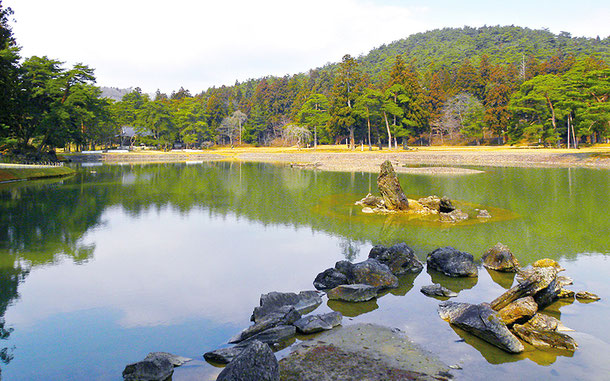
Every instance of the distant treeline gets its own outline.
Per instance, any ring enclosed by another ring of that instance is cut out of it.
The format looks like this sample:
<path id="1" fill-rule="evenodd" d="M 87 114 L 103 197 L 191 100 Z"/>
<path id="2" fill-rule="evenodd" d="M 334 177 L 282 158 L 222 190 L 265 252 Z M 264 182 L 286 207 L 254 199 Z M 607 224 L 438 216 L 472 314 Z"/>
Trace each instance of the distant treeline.
<path id="1" fill-rule="evenodd" d="M 196 148 L 220 144 L 312 144 L 346 142 L 353 146 L 357 144 L 395 146 L 399 144 L 484 144 L 529 143 L 554 146 L 604 142 L 610 138 L 610 39 L 573 38 L 565 32 L 555 35 L 545 30 L 532 30 L 515 26 L 449 29 L 421 33 L 373 50 L 367 55 L 356 58 L 346 55 L 341 62 L 291 76 L 253 79 L 230 86 L 214 87 L 195 95 L 182 88 L 168 95 L 159 92 L 152 98 L 137 88 L 117 102 L 102 97 L 91 68 L 81 64 L 65 69 L 62 62 L 44 57 L 30 57 L 20 63 L 19 51 L 8 22 L 11 12 L 0 4 L 1 20 L 0 43 L 0 143 L 35 146 L 40 149 L 75 145 L 81 148 L 99 145 L 142 144 L 168 148 L 176 144 Z"/>

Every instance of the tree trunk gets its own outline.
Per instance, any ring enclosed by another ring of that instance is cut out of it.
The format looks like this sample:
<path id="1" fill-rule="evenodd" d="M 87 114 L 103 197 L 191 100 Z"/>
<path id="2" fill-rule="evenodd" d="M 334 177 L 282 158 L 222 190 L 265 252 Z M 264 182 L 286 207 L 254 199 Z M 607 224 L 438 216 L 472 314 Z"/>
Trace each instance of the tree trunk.
<path id="1" fill-rule="evenodd" d="M 367 117 L 368 135 L 368 139 L 369 151 L 372 151 L 371 138 L 371 132 L 370 117 Z"/>
<path id="2" fill-rule="evenodd" d="M 392 137 L 386 112 L 384 110 L 384 117 L 388 134 L 388 149 L 391 150 L 392 146 L 391 148 Z"/>
<path id="3" fill-rule="evenodd" d="M 551 113 L 552 119 L 551 119 L 555 136 L 557 140 L 557 147 L 559 147 L 559 137 L 557 132 L 556 119 L 555 111 L 552 103 L 548 95 L 546 93 L 545 96 L 548 103 Z"/>

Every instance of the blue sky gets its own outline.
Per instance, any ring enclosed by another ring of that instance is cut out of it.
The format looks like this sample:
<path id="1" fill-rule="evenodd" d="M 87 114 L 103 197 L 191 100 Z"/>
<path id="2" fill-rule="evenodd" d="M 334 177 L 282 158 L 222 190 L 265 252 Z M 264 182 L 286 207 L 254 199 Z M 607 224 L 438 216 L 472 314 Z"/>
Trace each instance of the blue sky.
<path id="1" fill-rule="evenodd" d="M 82 62 L 95 68 L 99 86 L 140 87 L 147 92 L 176 90 L 183 86 L 195 94 L 207 88 L 263 76 L 293 74 L 339 60 L 347 53 L 357 56 L 377 46 L 420 32 L 445 27 L 496 25 L 516 25 L 535 29 L 546 28 L 555 33 L 565 30 L 574 36 L 605 37 L 610 35 L 610 6 L 608 1 L 553 1 L 383 0 L 313 0 L 301 1 L 279 0 L 225 0 L 221 1 L 161 0 L 116 0 L 94 1 L 70 0 L 3 0 L 4 6 L 10 6 L 15 11 L 13 29 L 24 56 L 45 55 L 71 63 Z"/>

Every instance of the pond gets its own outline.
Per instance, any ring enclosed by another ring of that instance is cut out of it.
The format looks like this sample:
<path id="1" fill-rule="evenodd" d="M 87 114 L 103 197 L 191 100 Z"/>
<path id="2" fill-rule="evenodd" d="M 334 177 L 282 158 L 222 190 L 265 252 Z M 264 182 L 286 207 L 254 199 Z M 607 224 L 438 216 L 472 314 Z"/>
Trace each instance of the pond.
<path id="1" fill-rule="evenodd" d="M 463 176 L 398 175 L 406 193 L 413 198 L 436 194 L 506 212 L 502 218 L 484 223 L 459 226 L 426 224 L 384 216 L 367 215 L 352 203 L 376 188 L 376 174 L 317 172 L 259 163 L 215 162 L 205 163 L 138 165 L 101 165 L 79 167 L 76 176 L 66 179 L 0 184 L 0 366 L 5 380 L 119 380 L 125 365 L 142 359 L 150 351 L 166 351 L 196 359 L 187 366 L 175 369 L 174 380 L 215 378 L 220 369 L 204 362 L 202 353 L 224 346 L 229 338 L 246 326 L 261 294 L 273 291 L 295 292 L 311 289 L 314 276 L 339 260 L 364 261 L 373 245 L 407 242 L 422 261 L 433 248 L 450 245 L 479 257 L 498 241 L 509 246 L 523 266 L 545 257 L 558 260 L 575 282 L 569 289 L 592 291 L 603 299 L 595 303 L 559 302 L 545 310 L 569 327 L 580 348 L 573 354 L 529 348 L 521 355 L 510 355 L 449 325 L 437 316 L 438 300 L 424 296 L 418 289 L 435 281 L 460 292 L 454 300 L 476 303 L 492 300 L 511 285 L 515 279 L 479 268 L 479 279 L 456 280 L 425 272 L 400 278 L 400 287 L 371 302 L 354 304 L 325 301 L 315 313 L 337 310 L 345 315 L 343 324 L 372 322 L 402 329 L 414 341 L 439 356 L 444 362 L 464 368 L 452 372 L 460 379 L 566 379 L 603 380 L 610 374 L 610 333 L 608 329 L 610 288 L 610 175 L 606 170 L 581 169 L 479 168 L 485 173 Z"/>

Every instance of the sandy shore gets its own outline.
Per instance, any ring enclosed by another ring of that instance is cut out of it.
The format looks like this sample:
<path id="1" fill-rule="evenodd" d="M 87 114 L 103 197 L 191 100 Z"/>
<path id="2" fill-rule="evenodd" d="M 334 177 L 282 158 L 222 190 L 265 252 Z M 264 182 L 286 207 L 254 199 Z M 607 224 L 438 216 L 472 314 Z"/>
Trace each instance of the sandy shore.
<path id="1" fill-rule="evenodd" d="M 143 162 L 206 161 L 231 160 L 290 164 L 296 167 L 333 171 L 362 172 L 378 172 L 380 164 L 389 159 L 394 165 L 396 172 L 449 175 L 480 173 L 476 170 L 460 168 L 460 166 L 527 167 L 581 167 L 610 169 L 610 147 L 585 148 L 580 150 L 552 149 L 519 149 L 504 147 L 485 147 L 481 148 L 471 147 L 426 147 L 407 150 L 347 150 L 344 146 L 320 147 L 316 150 L 291 148 L 224 148 L 205 151 L 174 151 L 170 152 L 140 151 L 125 153 L 101 153 L 97 159 L 107 162 Z"/>
<path id="2" fill-rule="evenodd" d="M 395 171 L 403 173 L 464 174 L 476 173 L 480 171 L 456 167 L 461 166 L 527 167 L 588 167 L 610 169 L 610 155 L 606 152 L 566 150 L 457 150 L 427 150 L 391 151 L 359 151 L 336 153 L 299 152 L 295 153 L 267 153 L 247 152 L 236 155 L 237 159 L 245 161 L 288 163 L 299 166 L 316 168 L 322 170 L 337 171 L 378 172 L 380 164 L 386 160 L 390 160 L 394 165 Z M 434 166 L 433 168 L 419 167 L 417 166 Z"/>

